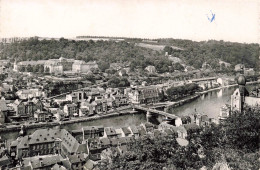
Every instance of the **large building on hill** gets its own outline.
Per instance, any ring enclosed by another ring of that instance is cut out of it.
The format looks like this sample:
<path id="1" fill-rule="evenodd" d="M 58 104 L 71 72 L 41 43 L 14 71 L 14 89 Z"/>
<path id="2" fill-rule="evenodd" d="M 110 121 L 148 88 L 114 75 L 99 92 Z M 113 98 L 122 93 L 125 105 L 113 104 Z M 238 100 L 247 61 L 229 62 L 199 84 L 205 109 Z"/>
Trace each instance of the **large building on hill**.
<path id="1" fill-rule="evenodd" d="M 85 61 L 79 60 L 75 60 L 72 66 L 72 71 L 78 73 L 86 73 L 92 69 L 98 68 L 98 66 L 96 62 L 96 61 L 91 62 L 87 62 L 87 64 Z"/>
<path id="2" fill-rule="evenodd" d="M 98 68 L 96 61 L 91 62 L 87 62 L 80 60 L 69 59 L 61 57 L 62 58 L 56 59 L 43 60 L 33 61 L 22 61 L 17 63 L 15 60 L 14 65 L 13 71 L 19 71 L 22 67 L 27 68 L 29 65 L 33 67 L 34 66 L 39 65 L 44 66 L 44 71 L 46 72 L 58 74 L 62 74 L 65 71 L 70 71 L 78 73 L 86 73 L 92 69 L 93 68 Z"/>

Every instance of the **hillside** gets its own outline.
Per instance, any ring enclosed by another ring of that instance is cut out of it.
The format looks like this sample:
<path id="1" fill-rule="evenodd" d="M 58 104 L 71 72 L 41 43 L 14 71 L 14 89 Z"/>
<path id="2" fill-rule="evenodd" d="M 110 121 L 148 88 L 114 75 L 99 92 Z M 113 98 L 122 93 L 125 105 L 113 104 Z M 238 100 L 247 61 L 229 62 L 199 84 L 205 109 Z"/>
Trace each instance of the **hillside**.
<path id="1" fill-rule="evenodd" d="M 256 67 L 256 61 L 259 55 L 259 49 L 257 44 L 244 44 L 219 41 L 196 42 L 188 40 L 162 39 L 157 40 L 158 43 L 146 43 L 141 46 L 135 44 L 142 42 L 141 39 L 124 39 L 126 40 L 117 42 L 113 41 L 104 41 L 100 40 L 96 41 L 72 41 L 62 38 L 58 40 L 50 39 L 52 40 L 39 40 L 36 38 L 30 38 L 19 43 L 5 44 L 0 44 L 0 59 L 11 59 L 13 62 L 15 58 L 19 61 L 28 60 L 37 60 L 63 57 L 68 58 L 73 58 L 87 61 L 97 60 L 100 65 L 103 63 L 126 62 L 130 63 L 131 69 L 139 68 L 143 69 L 149 65 L 153 65 L 157 68 L 159 72 L 170 72 L 176 70 L 168 58 L 163 55 L 166 51 L 174 57 L 177 57 L 181 59 L 188 65 L 190 65 L 196 68 L 200 68 L 205 61 L 212 66 L 216 70 L 220 69 L 219 60 L 230 63 L 233 67 L 236 64 L 244 62 L 247 67 Z M 152 45 L 160 48 L 153 49 Z M 184 50 L 181 50 L 171 47 L 177 47 Z M 166 46 L 170 48 L 162 48 Z"/>

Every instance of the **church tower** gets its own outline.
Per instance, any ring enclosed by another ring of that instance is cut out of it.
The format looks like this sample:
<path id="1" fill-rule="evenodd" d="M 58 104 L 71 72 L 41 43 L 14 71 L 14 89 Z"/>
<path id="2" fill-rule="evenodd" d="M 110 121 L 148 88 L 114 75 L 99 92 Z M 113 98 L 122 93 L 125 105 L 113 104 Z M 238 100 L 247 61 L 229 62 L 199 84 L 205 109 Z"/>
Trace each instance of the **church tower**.
<path id="1" fill-rule="evenodd" d="M 231 95 L 231 111 L 236 111 L 241 112 L 243 109 L 245 101 L 245 96 L 248 96 L 249 94 L 245 86 L 246 84 L 246 79 L 244 75 L 242 73 L 237 79 L 237 83 L 239 87 L 234 91 L 233 95 Z"/>

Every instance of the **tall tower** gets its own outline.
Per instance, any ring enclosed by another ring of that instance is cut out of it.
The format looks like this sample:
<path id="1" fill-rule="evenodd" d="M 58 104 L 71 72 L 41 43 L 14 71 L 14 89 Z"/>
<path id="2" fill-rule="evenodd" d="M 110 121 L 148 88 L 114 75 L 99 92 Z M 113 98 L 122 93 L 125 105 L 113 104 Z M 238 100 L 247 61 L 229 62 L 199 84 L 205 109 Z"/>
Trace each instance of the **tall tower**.
<path id="1" fill-rule="evenodd" d="M 234 91 L 233 95 L 231 95 L 231 111 L 236 111 L 241 112 L 243 109 L 245 100 L 245 96 L 249 95 L 248 94 L 248 92 L 245 86 L 246 84 L 246 79 L 244 75 L 242 73 L 237 79 L 237 83 L 239 87 Z"/>

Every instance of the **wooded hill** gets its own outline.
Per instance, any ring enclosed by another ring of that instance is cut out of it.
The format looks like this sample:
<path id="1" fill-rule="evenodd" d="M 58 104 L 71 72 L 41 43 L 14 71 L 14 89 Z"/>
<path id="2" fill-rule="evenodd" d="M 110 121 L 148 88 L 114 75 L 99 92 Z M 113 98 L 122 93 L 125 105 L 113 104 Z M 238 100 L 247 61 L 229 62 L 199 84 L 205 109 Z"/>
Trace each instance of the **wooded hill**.
<path id="1" fill-rule="evenodd" d="M 15 58 L 19 61 L 30 60 L 37 60 L 57 58 L 63 57 L 68 58 L 73 58 L 87 61 L 85 62 L 96 60 L 101 67 L 103 66 L 108 67 L 103 63 L 125 62 L 129 62 L 132 70 L 136 68 L 144 69 L 147 65 L 154 65 L 159 72 L 171 72 L 182 68 L 176 68 L 168 58 L 164 56 L 165 52 L 168 51 L 172 56 L 181 58 L 186 64 L 200 69 L 205 60 L 214 69 L 220 69 L 220 65 L 218 63 L 219 59 L 232 64 L 232 66 L 239 63 L 245 63 L 246 67 L 256 67 L 259 54 L 259 48 L 258 44 L 246 44 L 218 41 L 196 42 L 188 40 L 164 39 L 158 39 L 156 44 L 171 46 L 176 46 L 185 50 L 171 50 L 171 48 L 166 48 L 162 51 L 157 51 L 142 47 L 136 46 L 135 43 L 142 41 L 138 39 L 124 39 L 126 40 L 117 42 L 113 41 L 76 41 L 72 40 L 72 41 L 62 38 L 58 40 L 39 40 L 36 38 L 30 38 L 30 39 L 10 44 L 0 44 L 0 59 L 11 59 L 12 62 Z"/>

